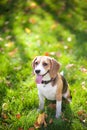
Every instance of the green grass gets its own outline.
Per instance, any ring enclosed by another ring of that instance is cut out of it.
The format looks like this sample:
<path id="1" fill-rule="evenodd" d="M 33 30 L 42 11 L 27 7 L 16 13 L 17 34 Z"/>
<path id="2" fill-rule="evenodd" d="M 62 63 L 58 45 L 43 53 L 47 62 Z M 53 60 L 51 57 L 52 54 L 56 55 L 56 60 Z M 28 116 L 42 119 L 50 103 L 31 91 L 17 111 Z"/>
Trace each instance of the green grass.
<path id="1" fill-rule="evenodd" d="M 48 125 L 45 129 L 43 126 L 39 129 L 44 130 L 86 130 L 87 128 L 87 18 L 87 2 L 85 1 L 74 0 L 70 1 L 65 0 L 61 1 L 52 0 L 45 0 L 41 1 L 41 0 L 32 1 L 26 0 L 27 1 L 21 0 L 1 0 L 0 3 L 0 130 L 19 130 L 20 127 L 24 130 L 27 130 L 34 125 L 35 120 L 36 121 L 38 114 L 37 110 L 39 101 L 38 96 L 37 88 L 35 82 L 35 77 L 32 73 L 32 61 L 35 56 L 40 55 L 44 55 L 48 52 L 50 56 L 55 58 L 61 63 L 61 67 L 60 71 L 64 70 L 64 74 L 69 83 L 70 88 L 72 96 L 72 103 L 67 105 L 65 101 L 63 101 L 63 116 L 65 117 L 59 119 L 55 119 L 55 110 L 51 110 L 46 106 L 52 101 L 46 101 L 45 111 L 48 115 L 47 121 Z M 53 122 L 51 125 L 48 123 L 50 118 L 53 118 Z M 70 64 L 73 64 L 73 66 L 69 68 L 66 67 Z M 20 119 L 16 118 L 17 114 L 20 114 Z M 82 114 L 77 114 L 80 112 Z"/>

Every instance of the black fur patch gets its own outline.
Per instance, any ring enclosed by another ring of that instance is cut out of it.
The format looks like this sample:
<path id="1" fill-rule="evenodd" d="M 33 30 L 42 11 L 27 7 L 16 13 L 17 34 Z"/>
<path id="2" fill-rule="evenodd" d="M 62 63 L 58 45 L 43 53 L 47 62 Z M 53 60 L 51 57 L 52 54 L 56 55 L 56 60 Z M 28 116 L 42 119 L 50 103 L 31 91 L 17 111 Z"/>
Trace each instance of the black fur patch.
<path id="1" fill-rule="evenodd" d="M 66 93 L 68 86 L 68 84 L 65 78 L 63 77 L 65 76 L 61 76 L 63 83 L 63 89 L 62 93 Z"/>

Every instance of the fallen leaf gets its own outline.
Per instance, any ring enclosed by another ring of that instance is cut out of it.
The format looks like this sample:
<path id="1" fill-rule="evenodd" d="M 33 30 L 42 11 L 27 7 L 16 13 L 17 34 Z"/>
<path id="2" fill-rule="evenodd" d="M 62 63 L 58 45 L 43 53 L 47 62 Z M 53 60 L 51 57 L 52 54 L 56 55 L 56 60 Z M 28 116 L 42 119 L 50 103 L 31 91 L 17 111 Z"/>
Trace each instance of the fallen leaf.
<path id="1" fill-rule="evenodd" d="M 56 109 L 56 104 L 53 104 L 51 103 L 47 106 L 52 109 Z"/>
<path id="2" fill-rule="evenodd" d="M 83 67 L 80 68 L 80 69 L 83 73 L 87 73 L 87 69 Z"/>
<path id="3" fill-rule="evenodd" d="M 70 122 L 70 120 L 63 115 L 65 114 L 62 114 L 62 118 L 64 122 L 65 121 Z"/>
<path id="4" fill-rule="evenodd" d="M 9 43 L 5 44 L 5 46 L 10 48 L 11 47 L 13 46 L 14 42 L 10 42 L 12 41 L 8 42 Z"/>
<path id="5" fill-rule="evenodd" d="M 51 29 L 54 30 L 57 28 L 57 23 L 53 23 L 55 24 L 51 25 Z"/>
<path id="6" fill-rule="evenodd" d="M 12 57 L 17 53 L 18 49 L 16 48 L 7 54 L 10 54 L 8 55 Z"/>
<path id="7" fill-rule="evenodd" d="M 67 66 L 66 64 L 66 69 L 69 69 L 74 67 L 76 65 L 72 64 L 68 64 Z"/>
<path id="8" fill-rule="evenodd" d="M 33 127 L 31 127 L 27 130 L 35 130 L 35 128 Z"/>
<path id="9" fill-rule="evenodd" d="M 16 113 L 16 118 L 19 119 L 21 118 L 21 116 L 19 112 L 17 115 Z"/>
<path id="10" fill-rule="evenodd" d="M 62 53 L 60 52 L 56 52 L 56 55 L 59 59 L 62 55 Z"/>
<path id="11" fill-rule="evenodd" d="M 46 53 L 43 55 L 48 56 L 50 55 L 49 52 L 44 52 Z"/>
<path id="12" fill-rule="evenodd" d="M 78 116 L 81 116 L 84 112 L 84 110 L 81 110 L 77 112 Z"/>
<path id="13" fill-rule="evenodd" d="M 31 2 L 30 4 L 30 8 L 33 9 L 37 8 L 37 4 L 35 2 Z"/>
<path id="14" fill-rule="evenodd" d="M 53 123 L 53 119 L 52 118 L 49 120 L 49 124 L 52 124 Z"/>
<path id="15" fill-rule="evenodd" d="M 23 130 L 23 128 L 19 127 L 18 130 Z"/>
<path id="16" fill-rule="evenodd" d="M 37 120 L 34 124 L 34 126 L 36 129 L 40 128 L 40 124 L 38 124 Z"/>
<path id="17" fill-rule="evenodd" d="M 36 19 L 32 18 L 30 18 L 29 21 L 30 23 L 35 24 L 36 23 Z"/>
<path id="18" fill-rule="evenodd" d="M 7 119 L 9 117 L 5 114 L 7 113 L 3 113 L 2 111 L 1 116 L 3 119 Z"/>
<path id="19" fill-rule="evenodd" d="M 47 114 L 43 113 L 41 114 L 39 114 L 39 115 L 36 122 L 35 121 L 34 127 L 36 128 L 40 128 L 42 124 L 43 125 L 44 123 L 44 127 L 47 127 L 47 124 L 45 120 L 47 118 Z"/>
<path id="20" fill-rule="evenodd" d="M 43 124 L 45 120 L 47 117 L 48 116 L 44 113 L 41 114 L 40 113 L 37 120 L 38 124 Z"/>
<path id="21" fill-rule="evenodd" d="M 31 33 L 31 30 L 29 28 L 25 28 L 25 32 L 29 34 Z"/>

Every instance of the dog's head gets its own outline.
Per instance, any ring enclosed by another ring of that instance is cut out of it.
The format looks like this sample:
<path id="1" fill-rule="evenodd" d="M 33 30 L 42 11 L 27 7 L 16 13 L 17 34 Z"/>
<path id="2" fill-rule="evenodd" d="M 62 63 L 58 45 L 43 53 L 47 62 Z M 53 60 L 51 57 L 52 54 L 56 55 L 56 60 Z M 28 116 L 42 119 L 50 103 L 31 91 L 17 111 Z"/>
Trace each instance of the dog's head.
<path id="1" fill-rule="evenodd" d="M 37 75 L 41 75 L 42 76 L 46 74 L 48 72 L 49 73 L 51 78 L 55 78 L 57 75 L 58 71 L 60 67 L 60 64 L 54 59 L 50 57 L 46 56 L 38 56 L 33 60 L 32 64 L 34 71 L 35 74 Z"/>

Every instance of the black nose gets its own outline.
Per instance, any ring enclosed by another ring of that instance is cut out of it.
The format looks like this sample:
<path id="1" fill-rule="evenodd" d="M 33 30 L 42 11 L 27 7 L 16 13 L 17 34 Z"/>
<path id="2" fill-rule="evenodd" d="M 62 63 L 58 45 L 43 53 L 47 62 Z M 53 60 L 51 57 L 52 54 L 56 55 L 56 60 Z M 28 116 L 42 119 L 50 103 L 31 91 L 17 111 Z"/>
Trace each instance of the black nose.
<path id="1" fill-rule="evenodd" d="M 40 72 L 40 70 L 35 70 L 36 74 L 39 74 Z"/>

